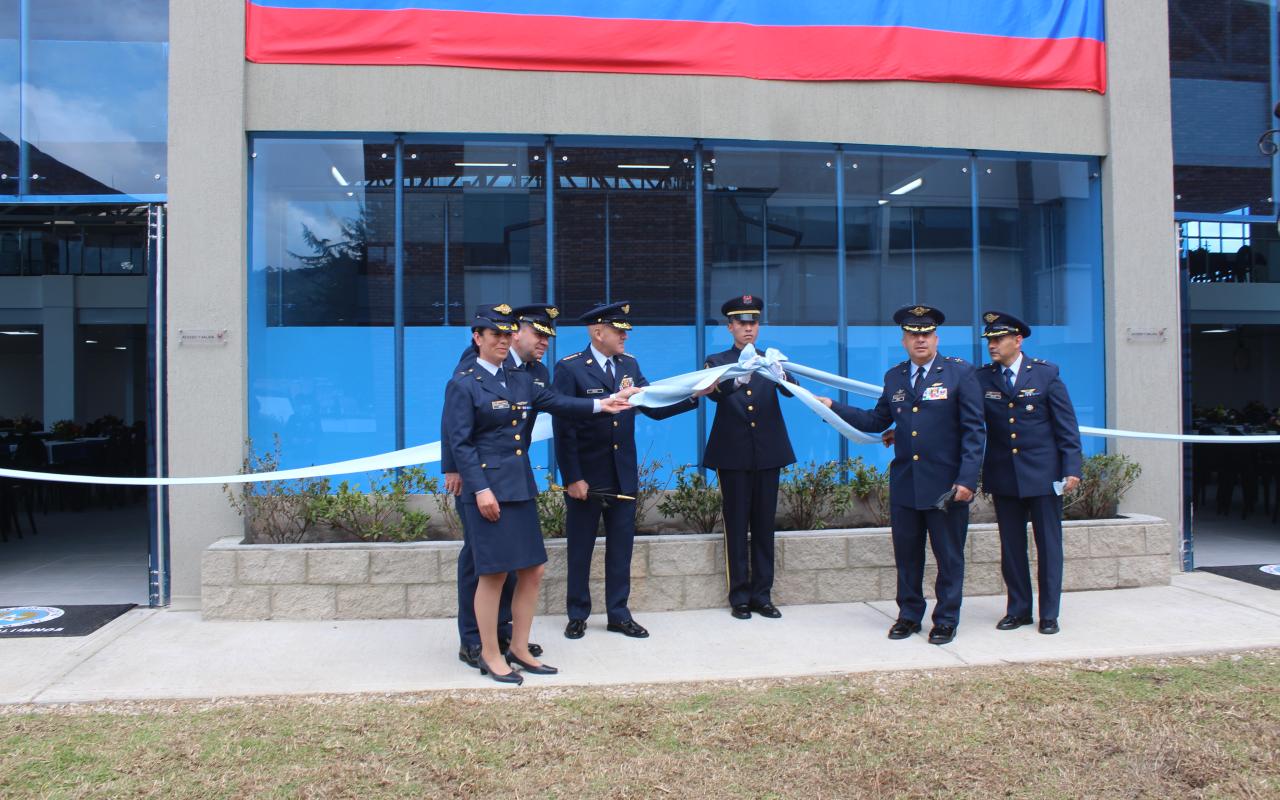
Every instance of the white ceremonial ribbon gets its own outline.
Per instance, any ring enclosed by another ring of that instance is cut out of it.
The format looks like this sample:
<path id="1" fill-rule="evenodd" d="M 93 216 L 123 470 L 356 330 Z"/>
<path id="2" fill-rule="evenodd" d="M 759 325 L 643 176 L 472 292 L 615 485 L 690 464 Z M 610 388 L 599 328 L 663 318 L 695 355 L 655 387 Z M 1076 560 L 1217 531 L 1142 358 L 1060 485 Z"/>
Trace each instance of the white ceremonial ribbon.
<path id="1" fill-rule="evenodd" d="M 742 349 L 738 362 L 674 376 L 651 383 L 629 399 L 632 405 L 653 408 L 670 405 L 687 399 L 695 392 L 719 382 L 757 373 L 778 384 L 784 384 L 783 376 L 790 365 L 789 359 L 775 348 L 768 348 L 762 356 L 751 343 Z M 804 405 L 835 428 L 841 435 L 854 442 L 863 444 L 880 443 L 880 436 L 857 430 L 824 405 L 818 398 L 802 386 L 787 382 L 784 387 Z"/>
<path id="2" fill-rule="evenodd" d="M 17 479 L 65 483 L 137 486 L 215 485 L 303 479 L 362 472 L 369 472 L 432 463 L 440 460 L 441 442 L 435 442 L 371 456 L 301 468 L 262 473 L 193 477 L 127 477 L 83 475 L 16 470 L 0 468 L 0 476 Z M 771 347 L 762 356 L 748 343 L 736 363 L 685 373 L 651 383 L 630 398 L 631 405 L 655 408 L 670 405 L 687 399 L 696 392 L 718 382 L 757 373 L 781 385 L 784 371 L 801 376 L 836 389 L 878 399 L 883 391 L 882 387 L 791 362 L 783 353 Z M 1081 435 L 1190 443 L 1235 444 L 1280 444 L 1280 435 L 1238 435 L 1167 434 L 1081 426 Z M 851 441 L 864 444 L 879 443 L 881 436 L 858 431 L 829 409 L 811 392 L 798 384 L 786 383 L 786 389 L 807 407 Z M 548 414 L 540 414 L 529 439 L 534 442 L 552 438 L 552 424 Z"/>

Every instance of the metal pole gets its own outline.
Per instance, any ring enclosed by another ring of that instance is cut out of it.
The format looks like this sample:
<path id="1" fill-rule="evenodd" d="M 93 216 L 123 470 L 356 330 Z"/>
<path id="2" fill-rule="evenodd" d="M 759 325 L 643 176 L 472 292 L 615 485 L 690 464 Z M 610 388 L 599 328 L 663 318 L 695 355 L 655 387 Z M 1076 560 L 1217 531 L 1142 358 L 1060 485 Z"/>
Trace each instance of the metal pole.
<path id="1" fill-rule="evenodd" d="M 548 136 L 545 141 L 544 154 L 544 196 L 546 240 L 546 300 L 549 305 L 555 305 L 554 262 L 554 143 L 553 137 Z M 547 445 L 548 463 L 548 472 L 554 476 L 557 469 L 555 451 L 553 440 L 549 440 Z M 557 337 L 550 337 L 548 349 L 546 356 L 551 365 L 555 365 L 557 358 Z"/>
<path id="2" fill-rule="evenodd" d="M 1280 33 L 1280 23 L 1277 19 L 1277 0 L 1269 0 L 1270 38 L 1270 71 L 1271 101 L 1274 103 L 1280 99 Z M 1272 216 L 1280 223 L 1280 164 L 1280 150 L 1271 155 L 1272 177 Z"/>
<path id="3" fill-rule="evenodd" d="M 450 323 L 450 286 L 449 281 L 450 259 L 450 225 L 451 205 L 448 194 L 444 195 L 442 236 L 443 250 L 444 292 L 443 325 L 447 327 Z"/>
<path id="4" fill-rule="evenodd" d="M 394 242 L 394 379 L 395 405 L 395 450 L 405 448 L 405 390 L 404 371 L 405 367 L 404 348 L 405 343 L 404 290 L 404 138 L 398 134 L 395 139 Z"/>
<path id="5" fill-rule="evenodd" d="M 848 376 L 847 357 L 848 349 L 846 295 L 847 278 L 846 273 L 845 185 L 844 174 L 845 165 L 842 145 L 836 145 L 836 155 L 832 163 L 835 169 L 836 217 L 836 259 L 837 333 L 838 375 Z M 848 441 L 841 435 L 838 439 L 838 457 L 843 464 L 849 457 Z M 840 402 L 848 403 L 848 393 L 842 389 L 838 395 Z M 848 479 L 846 472 L 842 469 L 842 480 Z"/>
<path id="6" fill-rule="evenodd" d="M 704 184 L 703 147 L 701 140 L 696 140 L 694 148 L 694 183 L 692 188 L 695 193 L 695 360 L 694 369 L 702 368 L 706 361 L 705 324 L 705 270 L 704 247 L 704 201 L 703 188 Z M 701 466 L 704 456 L 707 424 L 705 403 L 699 402 L 697 410 L 697 434 L 696 453 L 700 472 L 705 478 L 705 471 Z"/>
<path id="7" fill-rule="evenodd" d="M 610 215 L 611 211 L 609 191 L 606 187 L 605 192 L 604 221 L 604 261 L 605 283 L 605 303 L 612 303 L 611 290 L 611 273 L 610 240 L 611 234 Z"/>
<path id="8" fill-rule="evenodd" d="M 18 195 L 26 195 L 30 193 L 30 153 L 26 135 L 27 109 L 25 90 L 29 80 L 30 20 L 29 0 L 20 0 L 20 28 L 18 45 L 19 51 L 18 100 L 18 146 L 19 150 L 18 179 Z"/>
<path id="9" fill-rule="evenodd" d="M 167 438 L 167 418 L 165 401 L 166 349 L 165 274 L 165 205 L 149 206 L 149 237 L 153 242 L 154 258 L 152 268 L 154 291 L 153 301 L 154 417 L 153 453 L 156 475 L 167 474 L 166 442 Z M 167 605 L 169 601 L 170 583 L 168 567 L 169 557 L 169 535 L 167 521 L 168 487 L 156 487 L 154 493 L 154 509 L 155 519 L 150 557 L 149 604 L 154 607 Z"/>
<path id="10" fill-rule="evenodd" d="M 969 159 L 972 249 L 972 315 L 971 326 L 974 332 L 974 339 L 972 350 L 974 365 L 983 363 L 981 339 L 978 335 L 981 315 L 981 274 L 979 214 L 979 193 L 976 154 L 971 153 Z"/>

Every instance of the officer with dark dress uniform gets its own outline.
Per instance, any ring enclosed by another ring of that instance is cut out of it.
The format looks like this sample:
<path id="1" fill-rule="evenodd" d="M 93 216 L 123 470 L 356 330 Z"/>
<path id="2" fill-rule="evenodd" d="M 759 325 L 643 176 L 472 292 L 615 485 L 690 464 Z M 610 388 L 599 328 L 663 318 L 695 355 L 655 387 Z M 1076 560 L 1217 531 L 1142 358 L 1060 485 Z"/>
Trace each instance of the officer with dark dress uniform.
<path id="1" fill-rule="evenodd" d="M 558 309 L 548 304 L 535 304 L 516 308 L 512 312 L 520 327 L 513 336 L 510 350 L 504 368 L 528 370 L 535 386 L 550 387 L 550 372 L 541 361 L 549 342 L 549 337 L 555 336 L 555 320 L 559 314 Z M 481 645 L 474 614 L 474 596 L 478 580 L 469 546 L 464 540 L 457 567 L 458 599 L 458 623 L 460 639 L 459 659 L 470 666 L 478 668 Z M 499 607 L 498 634 L 500 650 L 507 651 L 511 636 L 511 599 L 517 582 L 514 573 L 510 573 L 504 586 Z M 454 465 L 448 441 L 448 429 L 442 425 L 441 469 L 445 476 L 445 489 L 456 496 L 461 494 L 461 477 Z M 471 344 L 461 354 L 456 371 L 461 371 L 473 366 L 478 352 L 476 345 Z M 532 410 L 524 428 L 524 437 L 528 442 L 538 413 Z M 540 645 L 530 642 L 529 651 L 536 657 L 543 653 Z"/>
<path id="2" fill-rule="evenodd" d="M 702 464 L 716 470 L 721 490 L 727 566 L 728 600 L 734 618 L 750 619 L 753 611 L 765 617 L 778 618 L 782 615 L 770 600 L 774 574 L 774 536 L 780 469 L 796 462 L 780 407 L 779 394 L 791 395 L 780 385 L 758 374 L 719 382 L 708 396 L 717 406 Z M 763 307 L 762 298 L 746 294 L 726 301 L 721 308 L 734 342 L 733 348 L 708 356 L 705 367 L 737 363 L 746 344 L 756 345 Z"/>
<path id="3" fill-rule="evenodd" d="M 556 670 L 540 662 L 528 649 L 528 636 L 546 558 L 535 502 L 537 491 L 527 453 L 526 426 L 533 410 L 585 418 L 601 410 L 615 413 L 628 407 L 627 402 L 608 397 L 593 401 L 566 397 L 534 384 L 529 371 L 504 367 L 517 324 L 509 305 L 480 306 L 473 322 L 473 340 L 479 348 L 474 365 L 456 374 L 446 387 L 443 421 L 453 458 L 462 480 L 460 507 L 466 541 L 478 580 L 474 604 L 481 645 L 479 669 L 501 683 L 521 683 L 521 677 L 509 664 L 535 674 L 552 674 Z M 497 640 L 498 606 L 504 580 L 512 570 L 519 576 L 512 602 L 512 638 L 504 659 Z"/>
<path id="4" fill-rule="evenodd" d="M 566 493 L 567 579 L 567 639 L 582 638 L 591 609 L 589 576 L 598 523 L 603 513 L 605 528 L 605 594 L 608 630 L 636 638 L 647 638 L 649 631 L 634 621 L 628 607 L 638 473 L 634 431 L 635 409 L 629 409 L 610 419 L 600 417 L 583 420 L 554 419 L 556 458 Z M 625 352 L 625 343 L 632 326 L 628 319 L 631 303 L 621 302 L 597 306 L 578 318 L 589 327 L 589 346 L 558 361 L 552 384 L 557 392 L 574 397 L 605 397 L 614 392 L 648 385 L 635 358 Z M 659 409 L 638 408 L 648 417 L 661 420 L 698 407 L 696 398 Z"/>
<path id="5" fill-rule="evenodd" d="M 983 489 L 993 497 L 1002 550 L 1001 567 L 1008 594 L 1007 614 L 996 625 L 999 630 L 1011 630 L 1032 623 L 1032 591 L 1029 567 L 1027 532 L 1028 517 L 1032 523 L 1038 561 L 1039 633 L 1057 634 L 1063 574 L 1062 496 L 1054 487 L 1059 481 L 1063 493 L 1076 490 L 1082 468 L 1082 449 L 1076 415 L 1057 366 L 1022 353 L 1022 340 L 1031 336 L 1031 328 L 1018 318 L 997 310 L 983 314 L 988 351 L 993 361 L 976 371 L 983 394 L 988 437 L 983 465 Z"/>
<path id="6" fill-rule="evenodd" d="M 892 318 L 904 331 L 902 342 L 910 358 L 885 372 L 883 393 L 872 411 L 823 400 L 849 424 L 866 432 L 881 432 L 894 425 L 895 454 L 890 469 L 891 529 L 898 577 L 897 596 L 899 615 L 888 634 L 890 639 L 903 639 L 920 630 L 926 604 L 922 588 L 925 560 L 926 533 L 937 563 L 936 600 L 929 643 L 942 645 L 954 639 L 962 600 L 965 545 L 970 503 L 977 486 L 985 435 L 981 394 L 973 366 L 964 360 L 938 355 L 936 328 L 946 320 L 941 310 L 923 304 L 900 308 Z"/>

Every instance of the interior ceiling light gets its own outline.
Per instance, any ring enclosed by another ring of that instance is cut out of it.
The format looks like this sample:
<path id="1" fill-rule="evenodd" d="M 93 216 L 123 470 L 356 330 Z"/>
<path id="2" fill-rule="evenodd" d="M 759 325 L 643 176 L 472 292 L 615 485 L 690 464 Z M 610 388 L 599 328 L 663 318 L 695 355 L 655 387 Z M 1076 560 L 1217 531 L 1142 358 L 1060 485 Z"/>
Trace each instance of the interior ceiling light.
<path id="1" fill-rule="evenodd" d="M 918 177 L 910 181 L 889 192 L 890 195 L 899 196 L 904 195 L 921 187 L 924 182 L 922 177 Z"/>
<path id="2" fill-rule="evenodd" d="M 348 181 L 344 177 L 335 165 L 331 167 L 331 174 L 332 176 L 338 184 L 345 187 L 349 185 Z"/>
<path id="3" fill-rule="evenodd" d="M 1201 331 L 1201 333 L 1208 334 L 1220 334 L 1231 333 L 1235 330 L 1228 328 L 1217 328 L 1215 329 L 1209 329 Z"/>
<path id="4" fill-rule="evenodd" d="M 0 331 L 0 335 L 15 336 L 33 336 L 40 335 L 35 331 Z"/>
<path id="5" fill-rule="evenodd" d="M 666 165 L 633 164 L 632 164 L 618 164 L 616 168 L 625 169 L 637 169 L 660 170 L 667 170 L 671 168 Z"/>

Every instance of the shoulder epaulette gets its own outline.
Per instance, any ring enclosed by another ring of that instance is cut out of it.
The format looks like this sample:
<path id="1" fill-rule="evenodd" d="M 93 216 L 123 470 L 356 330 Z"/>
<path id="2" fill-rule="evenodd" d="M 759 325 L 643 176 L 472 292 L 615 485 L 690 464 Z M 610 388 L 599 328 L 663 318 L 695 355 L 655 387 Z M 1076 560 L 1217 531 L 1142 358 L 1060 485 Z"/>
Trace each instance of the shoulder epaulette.
<path id="1" fill-rule="evenodd" d="M 630 359 L 632 360 L 636 360 L 634 356 L 629 353 L 623 353 L 619 355 L 625 357 Z"/>
<path id="2" fill-rule="evenodd" d="M 1044 360 L 1045 359 L 1037 358 L 1033 358 L 1032 361 L 1036 363 L 1049 363 Z"/>
<path id="3" fill-rule="evenodd" d="M 569 361 L 576 358 L 580 357 L 582 355 L 581 352 L 575 352 L 560 359 L 561 362 Z"/>

